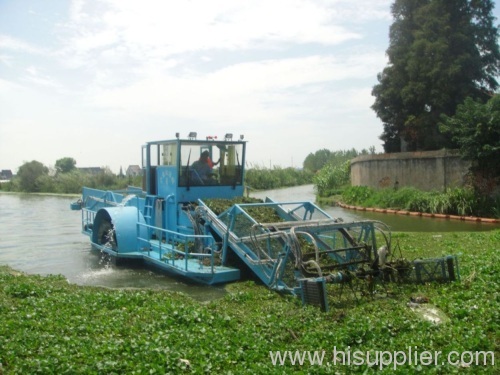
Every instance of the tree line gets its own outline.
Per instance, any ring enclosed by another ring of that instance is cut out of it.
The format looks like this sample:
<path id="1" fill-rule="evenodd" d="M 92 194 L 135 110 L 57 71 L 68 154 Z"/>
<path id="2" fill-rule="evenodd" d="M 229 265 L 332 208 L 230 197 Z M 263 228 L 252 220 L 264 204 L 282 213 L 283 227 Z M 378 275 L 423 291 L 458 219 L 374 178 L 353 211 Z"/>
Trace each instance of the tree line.
<path id="1" fill-rule="evenodd" d="M 9 182 L 0 185 L 0 190 L 9 191 L 44 193 L 64 193 L 77 194 L 81 192 L 83 186 L 108 190 L 117 190 L 124 189 L 128 186 L 142 187 L 142 176 L 124 176 L 122 172 L 118 175 L 113 174 L 109 169 L 103 168 L 97 173 L 89 173 L 76 168 L 76 161 L 70 157 L 64 157 L 56 161 L 54 170 L 51 170 L 40 162 L 35 160 L 23 164 L 19 169 L 15 177 Z M 262 190 L 294 186 L 312 183 L 313 172 L 306 170 L 301 170 L 294 168 L 284 168 L 276 166 L 271 169 L 252 166 L 246 170 L 245 184 L 253 189 Z"/>
<path id="2" fill-rule="evenodd" d="M 1 189 L 11 191 L 47 193 L 80 193 L 83 186 L 111 190 L 124 189 L 128 186 L 142 186 L 142 176 L 125 176 L 121 173 L 117 176 L 104 167 L 97 173 L 89 173 L 76 168 L 76 161 L 70 157 L 64 157 L 56 161 L 54 170 L 51 170 L 40 162 L 35 160 L 25 163 L 20 167 L 16 176 L 10 182 L 0 185 Z M 344 165 L 349 160 L 358 155 L 368 153 L 367 149 L 359 152 L 354 149 L 343 151 L 333 151 L 322 149 L 308 155 L 303 164 L 305 168 L 299 169 L 290 167 L 284 168 L 277 166 L 270 168 L 261 167 L 253 165 L 248 165 L 245 176 L 245 185 L 251 189 L 264 190 L 315 183 L 319 181 L 317 176 L 328 175 L 332 169 Z M 349 181 L 349 170 L 344 167 L 343 172 L 343 181 Z"/>
<path id="3" fill-rule="evenodd" d="M 40 193 L 80 194 L 83 186 L 112 190 L 124 189 L 128 186 L 142 186 L 142 176 L 124 176 L 121 172 L 118 176 L 114 174 L 107 168 L 103 168 L 97 173 L 90 173 L 79 170 L 76 166 L 76 161 L 69 156 L 56 160 L 55 169 L 51 171 L 47 166 L 36 160 L 25 162 L 19 169 L 15 177 L 7 183 L 0 184 L 0 188 L 5 191 L 10 191 Z"/>

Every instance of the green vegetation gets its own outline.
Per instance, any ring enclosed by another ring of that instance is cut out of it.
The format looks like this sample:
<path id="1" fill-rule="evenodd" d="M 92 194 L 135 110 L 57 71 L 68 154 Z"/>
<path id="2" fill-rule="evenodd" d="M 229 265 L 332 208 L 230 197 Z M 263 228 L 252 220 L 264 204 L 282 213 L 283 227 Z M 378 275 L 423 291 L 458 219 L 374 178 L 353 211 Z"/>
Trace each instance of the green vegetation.
<path id="1" fill-rule="evenodd" d="M 182 294 L 156 290 L 117 290 L 71 285 L 61 276 L 28 276 L 4 267 L 0 268 L 0 361 L 3 374 L 32 373 L 86 373 L 173 374 L 184 373 L 259 374 L 308 373 L 312 374 L 337 373 L 395 373 L 390 365 L 379 372 L 378 367 L 332 365 L 332 350 L 387 351 L 407 351 L 409 347 L 418 347 L 419 351 L 441 351 L 444 364 L 424 366 L 401 365 L 396 372 L 402 374 L 421 372 L 428 374 L 446 374 L 455 373 L 488 374 L 498 373 L 500 318 L 498 287 L 500 270 L 500 230 L 491 232 L 430 234 L 420 233 L 397 233 L 393 236 L 408 259 L 424 256 L 439 256 L 452 253 L 458 254 L 462 280 L 449 284 L 408 285 L 392 288 L 395 295 L 388 297 L 337 300 L 337 296 L 332 296 L 328 314 L 312 306 L 303 307 L 299 298 L 280 295 L 252 282 L 241 282 L 227 286 L 228 294 L 222 299 L 206 303 L 199 303 Z M 273 365 L 269 353 L 280 350 L 326 350 L 324 365 Z M 412 296 L 425 296 L 450 318 L 449 322 L 438 325 L 422 319 L 406 305 Z M 497 366 L 487 365 L 451 365 L 446 363 L 446 355 L 452 351 L 476 351 L 495 352 Z"/>
<path id="2" fill-rule="evenodd" d="M 56 160 L 55 169 L 51 170 L 46 166 L 35 160 L 29 162 L 25 162 L 19 169 L 16 176 L 10 182 L 0 184 L 0 190 L 7 191 L 37 193 L 80 194 L 83 186 L 113 190 L 123 189 L 130 185 L 135 186 L 142 186 L 142 176 L 132 177 L 116 176 L 107 168 L 98 168 L 99 172 L 95 173 L 91 173 L 75 168 L 76 162 L 73 158 L 67 157 Z"/>
<path id="3" fill-rule="evenodd" d="M 327 197 L 332 195 L 339 194 L 342 189 L 350 185 L 350 162 L 349 160 L 339 165 L 327 164 L 314 176 L 313 180 L 317 193 L 319 197 Z"/>
<path id="4" fill-rule="evenodd" d="M 72 171 L 76 169 L 76 160 L 70 157 L 66 157 L 64 158 L 58 159 L 56 162 L 55 167 L 58 173 L 67 173 Z"/>
<path id="5" fill-rule="evenodd" d="M 287 168 L 283 168 L 276 166 L 271 169 L 257 167 L 256 165 L 246 170 L 245 181 L 246 185 L 253 189 L 262 190 L 272 189 L 302 185 L 311 183 L 312 181 L 313 173 L 307 170 L 301 170 L 289 167 Z"/>
<path id="6" fill-rule="evenodd" d="M 440 134 L 438 125 L 441 115 L 453 116 L 458 105 L 464 102 L 467 96 L 484 103 L 498 88 L 498 82 L 500 54 L 498 43 L 498 29 L 493 14 L 494 2 L 490 0 L 473 1 L 469 0 L 425 0 L 421 1 L 409 0 L 395 0 L 391 8 L 394 21 L 390 28 L 390 43 L 386 52 L 389 60 L 387 66 L 378 76 L 379 83 L 374 86 L 372 93 L 376 100 L 372 107 L 385 126 L 382 136 L 385 152 L 399 152 L 405 146 L 408 151 L 440 149 L 444 147 L 453 148 L 457 146 L 448 134 Z"/>
<path id="7" fill-rule="evenodd" d="M 318 150 L 314 153 L 309 154 L 304 161 L 303 166 L 304 169 L 316 173 L 324 167 L 328 166 L 333 167 L 337 167 L 344 164 L 354 158 L 360 155 L 375 154 L 375 147 L 371 146 L 368 150 L 364 149 L 360 151 L 355 150 L 354 148 L 349 150 L 343 150 L 331 151 L 327 149 L 322 149 Z"/>
<path id="8" fill-rule="evenodd" d="M 500 196 L 490 198 L 486 196 L 478 196 L 473 189 L 465 188 L 458 188 L 448 189 L 444 192 L 426 192 L 410 187 L 405 187 L 396 190 L 387 188 L 378 190 L 364 186 L 353 186 L 345 189 L 342 193 L 342 201 L 347 204 L 365 207 L 372 207 L 398 209 L 421 212 L 440 214 L 445 214 L 467 216 L 500 217 Z"/>
<path id="9" fill-rule="evenodd" d="M 24 164 L 19 168 L 15 181 L 18 182 L 17 186 L 21 191 L 30 192 L 39 192 L 43 190 L 44 181 L 43 181 L 49 172 L 48 168 L 41 163 L 37 161 L 32 161 Z"/>
<path id="10" fill-rule="evenodd" d="M 500 169 L 497 164 L 500 159 L 500 95 L 494 95 L 485 105 L 468 98 L 463 105 L 458 106 L 457 113 L 452 117 L 442 116 L 443 122 L 440 127 L 441 131 L 452 135 L 452 139 L 460 148 L 460 152 L 463 158 L 472 161 L 470 172 L 472 177 L 472 184 L 477 192 L 481 194 L 490 195 L 500 184 Z"/>
<path id="11" fill-rule="evenodd" d="M 63 158 L 56 161 L 56 170 L 50 174 L 49 168 L 37 161 L 26 162 L 20 167 L 16 177 L 12 181 L 0 185 L 0 189 L 6 191 L 49 193 L 67 193 L 80 194 L 83 186 L 108 190 L 115 190 L 124 189 L 128 186 L 142 186 L 142 176 L 133 177 L 117 176 L 105 168 L 96 174 L 86 172 L 75 168 L 75 161 L 71 158 Z M 307 170 L 300 170 L 293 168 L 283 168 L 276 166 L 271 169 L 252 167 L 246 171 L 245 184 L 253 189 L 262 190 L 302 185 L 312 183 L 313 173 Z"/>
<path id="12" fill-rule="evenodd" d="M 129 186 L 142 186 L 142 177 L 122 177 L 116 176 L 111 173 L 104 171 L 97 174 L 91 174 L 75 170 L 65 173 L 58 173 L 52 176 L 47 173 L 34 174 L 30 173 L 25 174 L 21 173 L 23 167 L 28 164 L 24 164 L 20 168 L 16 177 L 8 183 L 4 183 L 0 185 L 0 189 L 4 191 L 30 192 L 41 193 L 79 194 L 80 194 L 83 186 L 112 190 L 123 189 Z M 34 161 L 29 163 L 40 163 Z"/>
<path id="13" fill-rule="evenodd" d="M 354 149 L 346 150 L 331 151 L 326 149 L 322 149 L 308 155 L 303 164 L 305 169 L 315 173 L 312 181 L 315 185 L 316 192 L 319 198 L 323 198 L 338 194 L 346 187 L 350 184 L 350 160 L 360 155 L 374 154 L 376 149 L 372 146 L 369 150 L 364 149 L 360 152 Z"/>

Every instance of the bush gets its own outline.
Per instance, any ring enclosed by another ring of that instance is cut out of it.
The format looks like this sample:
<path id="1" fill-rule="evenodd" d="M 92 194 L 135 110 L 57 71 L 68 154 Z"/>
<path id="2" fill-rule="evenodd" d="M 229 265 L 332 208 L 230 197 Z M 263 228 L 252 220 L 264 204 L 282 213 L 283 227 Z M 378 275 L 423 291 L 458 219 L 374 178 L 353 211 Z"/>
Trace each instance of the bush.
<path id="1" fill-rule="evenodd" d="M 119 177 L 108 173 L 102 173 L 94 175 L 83 173 L 77 170 L 66 173 L 59 173 L 55 176 L 50 176 L 47 174 L 41 174 L 34 178 L 22 178 L 17 176 L 9 182 L 2 185 L 3 191 L 18 191 L 31 192 L 52 193 L 75 194 L 81 193 L 82 187 L 85 186 L 96 188 L 111 190 L 123 189 L 130 185 L 135 186 L 141 186 L 142 180 L 141 176 L 130 178 Z"/>
<path id="2" fill-rule="evenodd" d="M 335 166 L 329 164 L 325 165 L 314 177 L 313 180 L 317 192 L 320 197 L 324 197 L 338 193 L 339 189 L 349 184 L 350 182 L 350 161 L 347 161 L 339 165 Z"/>
<path id="3" fill-rule="evenodd" d="M 373 195 L 375 191 L 371 188 L 366 186 L 352 186 L 345 189 L 342 194 L 342 199 L 344 203 L 349 204 L 353 204 L 360 205 L 368 200 Z"/>
<path id="4" fill-rule="evenodd" d="M 41 163 L 37 161 L 33 160 L 33 161 L 24 163 L 19 169 L 17 173 L 16 179 L 18 180 L 18 185 L 21 191 L 28 192 L 38 192 L 43 191 L 44 185 L 47 183 L 44 177 L 48 177 L 48 168 Z"/>
<path id="5" fill-rule="evenodd" d="M 245 184 L 254 189 L 262 190 L 303 185 L 312 182 L 312 173 L 305 170 L 300 170 L 293 168 L 283 168 L 274 166 L 276 167 L 271 169 L 256 167 L 251 168 L 246 171 L 245 180 Z"/>

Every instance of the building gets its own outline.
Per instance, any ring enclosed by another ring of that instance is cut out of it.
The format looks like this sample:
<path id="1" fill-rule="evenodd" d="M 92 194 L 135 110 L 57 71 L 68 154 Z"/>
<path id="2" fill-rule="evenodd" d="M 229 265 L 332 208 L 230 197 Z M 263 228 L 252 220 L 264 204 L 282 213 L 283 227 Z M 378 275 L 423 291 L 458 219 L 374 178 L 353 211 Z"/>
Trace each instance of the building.
<path id="1" fill-rule="evenodd" d="M 1 170 L 0 173 L 0 180 L 11 180 L 13 176 L 13 174 L 11 170 Z"/>
<path id="2" fill-rule="evenodd" d="M 129 165 L 126 171 L 126 176 L 134 177 L 137 176 L 141 176 L 142 174 L 142 170 L 140 166 L 138 165 Z"/>
<path id="3" fill-rule="evenodd" d="M 105 170 L 99 167 L 85 167 L 81 168 L 77 168 L 80 172 L 93 175 L 97 175 L 101 173 L 105 172 Z"/>

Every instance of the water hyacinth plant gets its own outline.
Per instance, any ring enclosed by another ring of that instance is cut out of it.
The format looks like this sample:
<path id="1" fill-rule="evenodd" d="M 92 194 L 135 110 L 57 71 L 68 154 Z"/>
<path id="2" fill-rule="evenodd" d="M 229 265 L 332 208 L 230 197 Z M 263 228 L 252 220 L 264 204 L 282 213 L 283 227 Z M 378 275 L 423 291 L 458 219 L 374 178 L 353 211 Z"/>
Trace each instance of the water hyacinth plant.
<path id="1" fill-rule="evenodd" d="M 394 287 L 392 294 L 355 299 L 330 297 L 330 312 L 324 313 L 314 306 L 303 306 L 299 298 L 274 292 L 253 281 L 240 282 L 228 285 L 225 297 L 206 303 L 196 301 L 185 295 L 168 291 L 135 289 L 119 290 L 71 285 L 61 276 L 26 275 L 6 267 L 0 267 L 0 361 L 3 374 L 40 373 L 69 373 L 192 374 L 215 373 L 227 374 L 340 373 L 407 373 L 446 374 L 454 373 L 497 374 L 498 364 L 446 363 L 446 356 L 443 363 L 428 365 L 403 364 L 394 370 L 392 366 L 345 365 L 332 362 L 332 349 L 371 352 L 378 350 L 399 351 L 414 347 L 421 350 L 449 352 L 480 351 L 494 353 L 497 361 L 500 353 L 500 311 L 499 306 L 500 234 L 498 230 L 489 232 L 428 234 L 424 233 L 394 233 L 393 240 L 398 243 L 408 259 L 457 253 L 460 265 L 461 281 L 448 284 L 404 285 Z M 450 322 L 436 324 L 424 319 L 407 306 L 411 298 L 416 296 L 424 297 L 448 317 Z M 278 351 L 317 351 L 326 353 L 322 363 L 273 362 L 270 354 Z"/>

